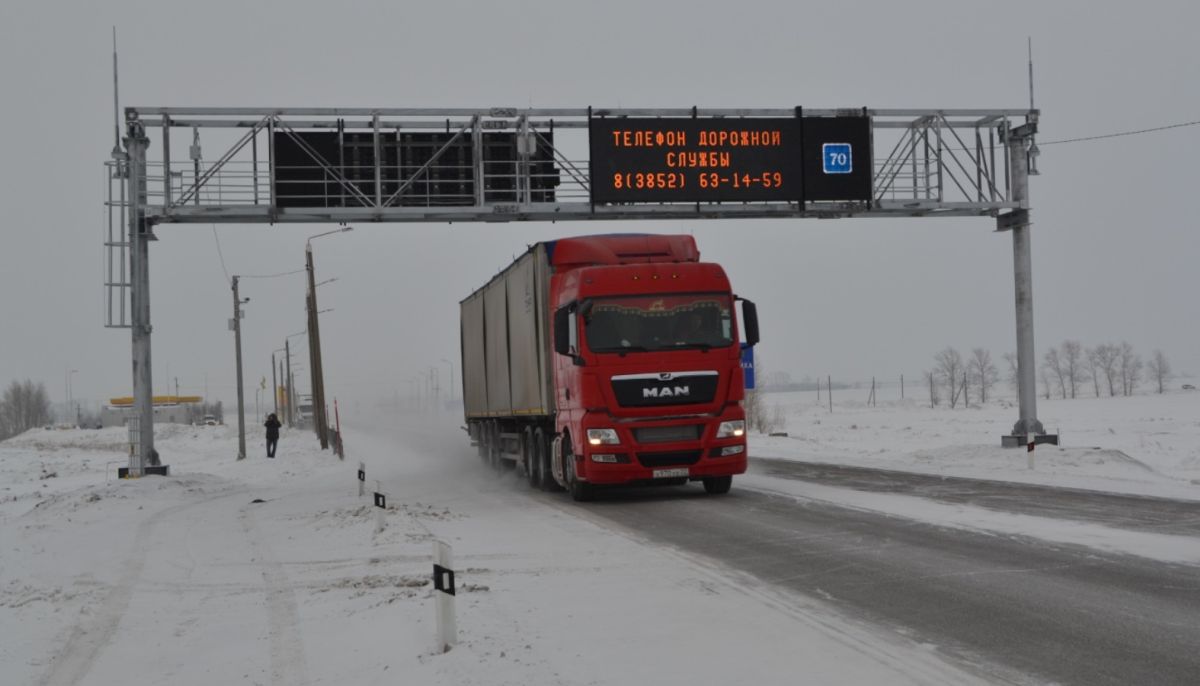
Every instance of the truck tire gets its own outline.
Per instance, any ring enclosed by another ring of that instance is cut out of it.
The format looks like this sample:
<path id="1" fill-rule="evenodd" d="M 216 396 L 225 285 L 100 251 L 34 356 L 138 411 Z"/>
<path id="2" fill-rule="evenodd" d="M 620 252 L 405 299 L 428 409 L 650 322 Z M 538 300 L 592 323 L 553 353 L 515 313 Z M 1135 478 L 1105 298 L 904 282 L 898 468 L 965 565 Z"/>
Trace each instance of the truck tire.
<path id="1" fill-rule="evenodd" d="M 709 477 L 702 480 L 706 492 L 710 494 L 725 494 L 730 491 L 732 483 L 732 476 L 722 476 L 720 477 Z"/>
<path id="2" fill-rule="evenodd" d="M 529 486 L 533 488 L 538 488 L 537 470 L 538 454 L 537 445 L 538 435 L 527 427 L 523 433 L 523 465 Z"/>
<path id="3" fill-rule="evenodd" d="M 490 426 L 490 435 L 488 457 L 488 463 L 497 472 L 501 472 L 501 459 L 500 454 L 502 449 L 500 434 L 500 427 L 497 422 L 493 422 Z"/>
<path id="4" fill-rule="evenodd" d="M 487 437 L 486 425 L 478 424 L 476 425 L 477 441 L 476 445 L 479 459 L 486 463 L 488 458 Z"/>
<path id="5" fill-rule="evenodd" d="M 550 437 L 539 428 L 535 433 L 535 442 L 537 449 L 537 475 L 539 487 L 544 491 L 553 492 L 560 490 L 558 483 L 554 480 L 551 462 L 551 442 Z"/>
<path id="6" fill-rule="evenodd" d="M 563 460 L 564 468 L 564 476 L 567 483 L 567 489 L 572 499 L 577 502 L 586 502 L 592 500 L 594 493 L 592 487 L 588 484 L 577 479 L 575 465 L 575 458 L 569 443 L 564 443 L 564 450 Z"/>

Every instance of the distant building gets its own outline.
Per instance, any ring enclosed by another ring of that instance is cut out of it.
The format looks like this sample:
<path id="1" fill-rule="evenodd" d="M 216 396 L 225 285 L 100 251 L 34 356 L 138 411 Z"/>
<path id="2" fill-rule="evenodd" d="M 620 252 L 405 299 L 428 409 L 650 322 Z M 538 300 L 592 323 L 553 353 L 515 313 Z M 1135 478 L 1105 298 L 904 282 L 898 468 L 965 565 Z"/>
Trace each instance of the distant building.
<path id="1" fill-rule="evenodd" d="M 153 396 L 153 409 L 154 423 L 166 423 L 189 424 L 196 420 L 203 398 L 196 396 Z M 110 398 L 109 404 L 101 409 L 101 423 L 103 427 L 125 426 L 128 419 L 134 412 L 132 397 Z"/>

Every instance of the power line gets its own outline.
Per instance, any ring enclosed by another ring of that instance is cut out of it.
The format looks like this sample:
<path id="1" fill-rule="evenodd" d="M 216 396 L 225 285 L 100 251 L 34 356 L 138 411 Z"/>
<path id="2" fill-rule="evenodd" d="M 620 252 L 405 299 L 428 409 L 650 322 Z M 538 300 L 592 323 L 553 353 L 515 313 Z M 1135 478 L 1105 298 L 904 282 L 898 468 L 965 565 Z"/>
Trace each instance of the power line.
<path id="1" fill-rule="evenodd" d="M 217 250 L 220 260 L 221 267 L 227 283 L 232 283 L 229 276 L 225 263 L 218 235 L 214 223 L 211 226 Z"/>
<path id="2" fill-rule="evenodd" d="M 241 279 L 265 279 L 282 277 L 306 272 L 308 268 L 301 268 L 295 270 L 281 273 L 266 275 L 256 275 L 240 276 Z"/>
<path id="3" fill-rule="evenodd" d="M 1070 143 L 1105 139 L 1129 136 L 1193 126 L 1200 125 L 1200 120 L 1183 122 L 1145 129 L 1127 131 L 1082 137 L 1042 142 L 1038 142 L 1040 146 Z"/>

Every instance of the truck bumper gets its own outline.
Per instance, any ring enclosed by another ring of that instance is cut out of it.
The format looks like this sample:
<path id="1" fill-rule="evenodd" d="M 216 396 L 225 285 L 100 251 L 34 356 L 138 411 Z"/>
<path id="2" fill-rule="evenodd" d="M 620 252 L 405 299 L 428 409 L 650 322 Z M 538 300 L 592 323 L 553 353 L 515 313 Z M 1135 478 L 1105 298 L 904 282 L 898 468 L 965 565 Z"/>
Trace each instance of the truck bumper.
<path id="1" fill-rule="evenodd" d="M 747 469 L 747 450 L 745 436 L 716 439 L 715 435 L 721 422 L 743 418 L 739 407 L 736 411 L 716 418 L 621 424 L 616 427 L 620 440 L 620 444 L 592 445 L 585 443 L 582 458 L 576 463 L 576 470 L 581 480 L 598 485 L 668 482 L 684 478 L 692 480 L 741 474 Z M 690 427 L 694 427 L 699 437 L 683 441 L 638 442 L 637 437 L 655 432 Z"/>

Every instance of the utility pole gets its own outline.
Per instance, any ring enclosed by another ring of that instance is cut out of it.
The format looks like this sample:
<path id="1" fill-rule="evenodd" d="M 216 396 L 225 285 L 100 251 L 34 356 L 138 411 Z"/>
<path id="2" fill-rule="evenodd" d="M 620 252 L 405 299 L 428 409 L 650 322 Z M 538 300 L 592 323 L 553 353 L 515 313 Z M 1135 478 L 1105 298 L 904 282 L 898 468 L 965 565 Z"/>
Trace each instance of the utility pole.
<path id="1" fill-rule="evenodd" d="M 275 354 L 273 351 L 271 355 L 272 377 L 272 392 L 274 400 L 274 413 L 277 417 L 279 412 L 278 401 L 279 387 L 276 373 L 277 369 L 276 364 Z"/>
<path id="2" fill-rule="evenodd" d="M 284 379 L 286 386 L 286 420 L 289 428 L 294 428 L 293 413 L 294 400 L 290 354 L 290 341 L 285 338 L 285 351 L 286 373 Z"/>
<path id="3" fill-rule="evenodd" d="M 238 413 L 239 443 L 237 460 L 241 460 L 246 458 L 245 420 L 243 378 L 241 336 L 241 306 L 243 302 L 239 295 L 239 277 L 235 274 L 232 278 L 233 310 L 234 315 L 231 325 L 235 334 L 236 362 Z"/>
<path id="4" fill-rule="evenodd" d="M 315 276 L 311 243 L 306 243 L 306 267 L 308 274 L 308 292 L 306 300 L 308 312 L 308 324 L 312 409 L 314 428 L 322 449 L 328 449 L 328 439 L 324 426 L 324 401 L 321 384 L 320 350 L 316 295 Z"/>

